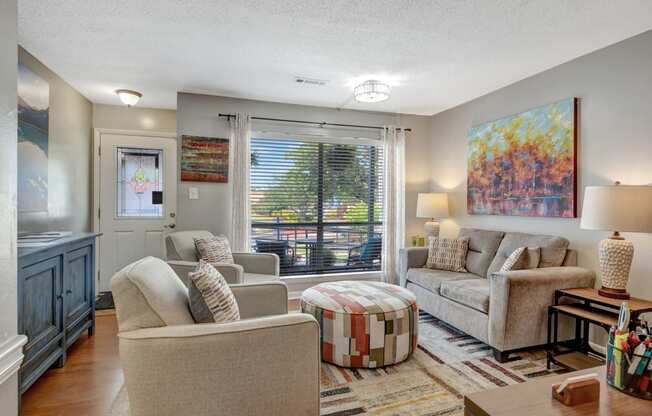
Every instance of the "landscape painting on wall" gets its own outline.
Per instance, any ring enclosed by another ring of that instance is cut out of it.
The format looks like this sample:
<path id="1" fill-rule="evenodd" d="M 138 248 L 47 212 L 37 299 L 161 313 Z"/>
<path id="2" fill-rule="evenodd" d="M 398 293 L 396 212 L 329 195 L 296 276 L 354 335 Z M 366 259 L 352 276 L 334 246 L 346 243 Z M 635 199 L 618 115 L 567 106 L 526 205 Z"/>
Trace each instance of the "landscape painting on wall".
<path id="1" fill-rule="evenodd" d="M 229 155 L 229 139 L 189 136 L 183 135 L 182 138 L 181 161 L 181 181 L 189 181 L 223 183 L 228 183 Z"/>
<path id="2" fill-rule="evenodd" d="M 468 134 L 468 154 L 467 209 L 469 214 L 501 215 L 543 217 L 576 217 L 577 133 L 577 99 L 571 98 L 472 127 Z"/>
<path id="3" fill-rule="evenodd" d="M 17 166 L 18 180 L 17 187 L 17 212 L 43 213 L 48 211 L 48 142 L 49 120 L 49 83 L 23 65 L 19 64 L 17 92 L 18 97 Z"/>

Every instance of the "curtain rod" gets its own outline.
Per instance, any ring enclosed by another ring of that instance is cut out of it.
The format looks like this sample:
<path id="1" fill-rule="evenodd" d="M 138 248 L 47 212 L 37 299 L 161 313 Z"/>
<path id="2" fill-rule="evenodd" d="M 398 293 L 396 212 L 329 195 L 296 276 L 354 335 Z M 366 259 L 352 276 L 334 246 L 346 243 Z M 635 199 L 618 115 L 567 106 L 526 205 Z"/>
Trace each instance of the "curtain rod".
<path id="1" fill-rule="evenodd" d="M 367 126 L 363 125 L 341 124 L 337 123 L 317 122 L 297 120 L 283 119 L 274 118 L 258 117 L 253 116 L 250 118 L 256 120 L 269 121 L 273 121 L 294 123 L 303 124 L 317 125 L 322 127 L 324 126 L 347 127 L 355 128 L 374 129 L 385 129 L 381 126 Z M 236 117 L 234 114 L 226 114 L 220 113 L 218 117 L 225 117 L 228 119 Z M 411 128 L 402 128 L 400 127 L 396 129 L 402 130 L 406 132 L 412 132 Z"/>

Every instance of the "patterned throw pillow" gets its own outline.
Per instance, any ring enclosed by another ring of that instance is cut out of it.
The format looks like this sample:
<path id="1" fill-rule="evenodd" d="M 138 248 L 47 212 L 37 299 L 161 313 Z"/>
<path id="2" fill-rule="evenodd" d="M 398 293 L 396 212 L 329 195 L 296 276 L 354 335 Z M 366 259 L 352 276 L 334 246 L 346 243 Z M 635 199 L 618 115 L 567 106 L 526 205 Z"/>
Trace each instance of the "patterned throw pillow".
<path id="1" fill-rule="evenodd" d="M 200 258 L 205 261 L 211 263 L 234 263 L 234 261 L 228 239 L 221 236 L 214 236 L 200 239 L 196 238 L 193 239 Z"/>
<path id="2" fill-rule="evenodd" d="M 537 268 L 540 260 L 540 253 L 541 249 L 538 247 L 530 248 L 532 247 L 520 247 L 515 250 L 505 261 L 499 272 L 505 272 L 515 270 L 532 269 Z"/>
<path id="3" fill-rule="evenodd" d="M 210 263 L 200 260 L 196 269 L 188 275 L 190 280 L 189 285 L 190 309 L 194 319 L 198 323 L 224 323 L 240 320 L 239 310 L 236 299 L 224 278 Z"/>
<path id="4" fill-rule="evenodd" d="M 430 237 L 429 244 L 428 257 L 426 267 L 433 269 L 444 270 L 458 272 L 466 272 L 465 266 L 469 242 L 469 237 L 452 239 L 448 238 Z"/>

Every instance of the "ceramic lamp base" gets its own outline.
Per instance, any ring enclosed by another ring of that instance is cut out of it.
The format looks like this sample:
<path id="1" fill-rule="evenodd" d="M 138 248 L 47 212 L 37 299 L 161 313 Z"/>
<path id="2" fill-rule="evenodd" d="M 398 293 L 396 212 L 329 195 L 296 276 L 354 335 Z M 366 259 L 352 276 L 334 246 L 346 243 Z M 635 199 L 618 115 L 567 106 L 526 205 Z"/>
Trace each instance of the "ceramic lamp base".
<path id="1" fill-rule="evenodd" d="M 599 293 L 604 296 L 619 299 L 625 299 L 629 298 L 626 289 L 634 251 L 633 243 L 618 237 L 601 240 L 599 247 L 599 258 L 602 287 Z"/>
<path id="2" fill-rule="evenodd" d="M 427 221 L 424 226 L 424 231 L 426 235 L 426 237 L 438 237 L 439 235 L 440 226 L 439 222 L 433 221 Z"/>

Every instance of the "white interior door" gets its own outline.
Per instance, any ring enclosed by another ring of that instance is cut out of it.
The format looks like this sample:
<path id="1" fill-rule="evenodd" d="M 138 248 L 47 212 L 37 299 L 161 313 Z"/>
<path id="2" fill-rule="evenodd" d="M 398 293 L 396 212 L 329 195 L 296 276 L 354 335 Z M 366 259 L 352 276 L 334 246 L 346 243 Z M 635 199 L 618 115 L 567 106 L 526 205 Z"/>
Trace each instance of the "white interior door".
<path id="1" fill-rule="evenodd" d="M 130 263 L 146 256 L 164 257 L 164 234 L 175 227 L 177 172 L 177 146 L 175 138 L 148 137 L 113 134 L 101 134 L 100 139 L 99 188 L 99 230 L 102 234 L 98 245 L 99 287 L 101 291 L 110 291 L 110 280 L 114 273 Z"/>

